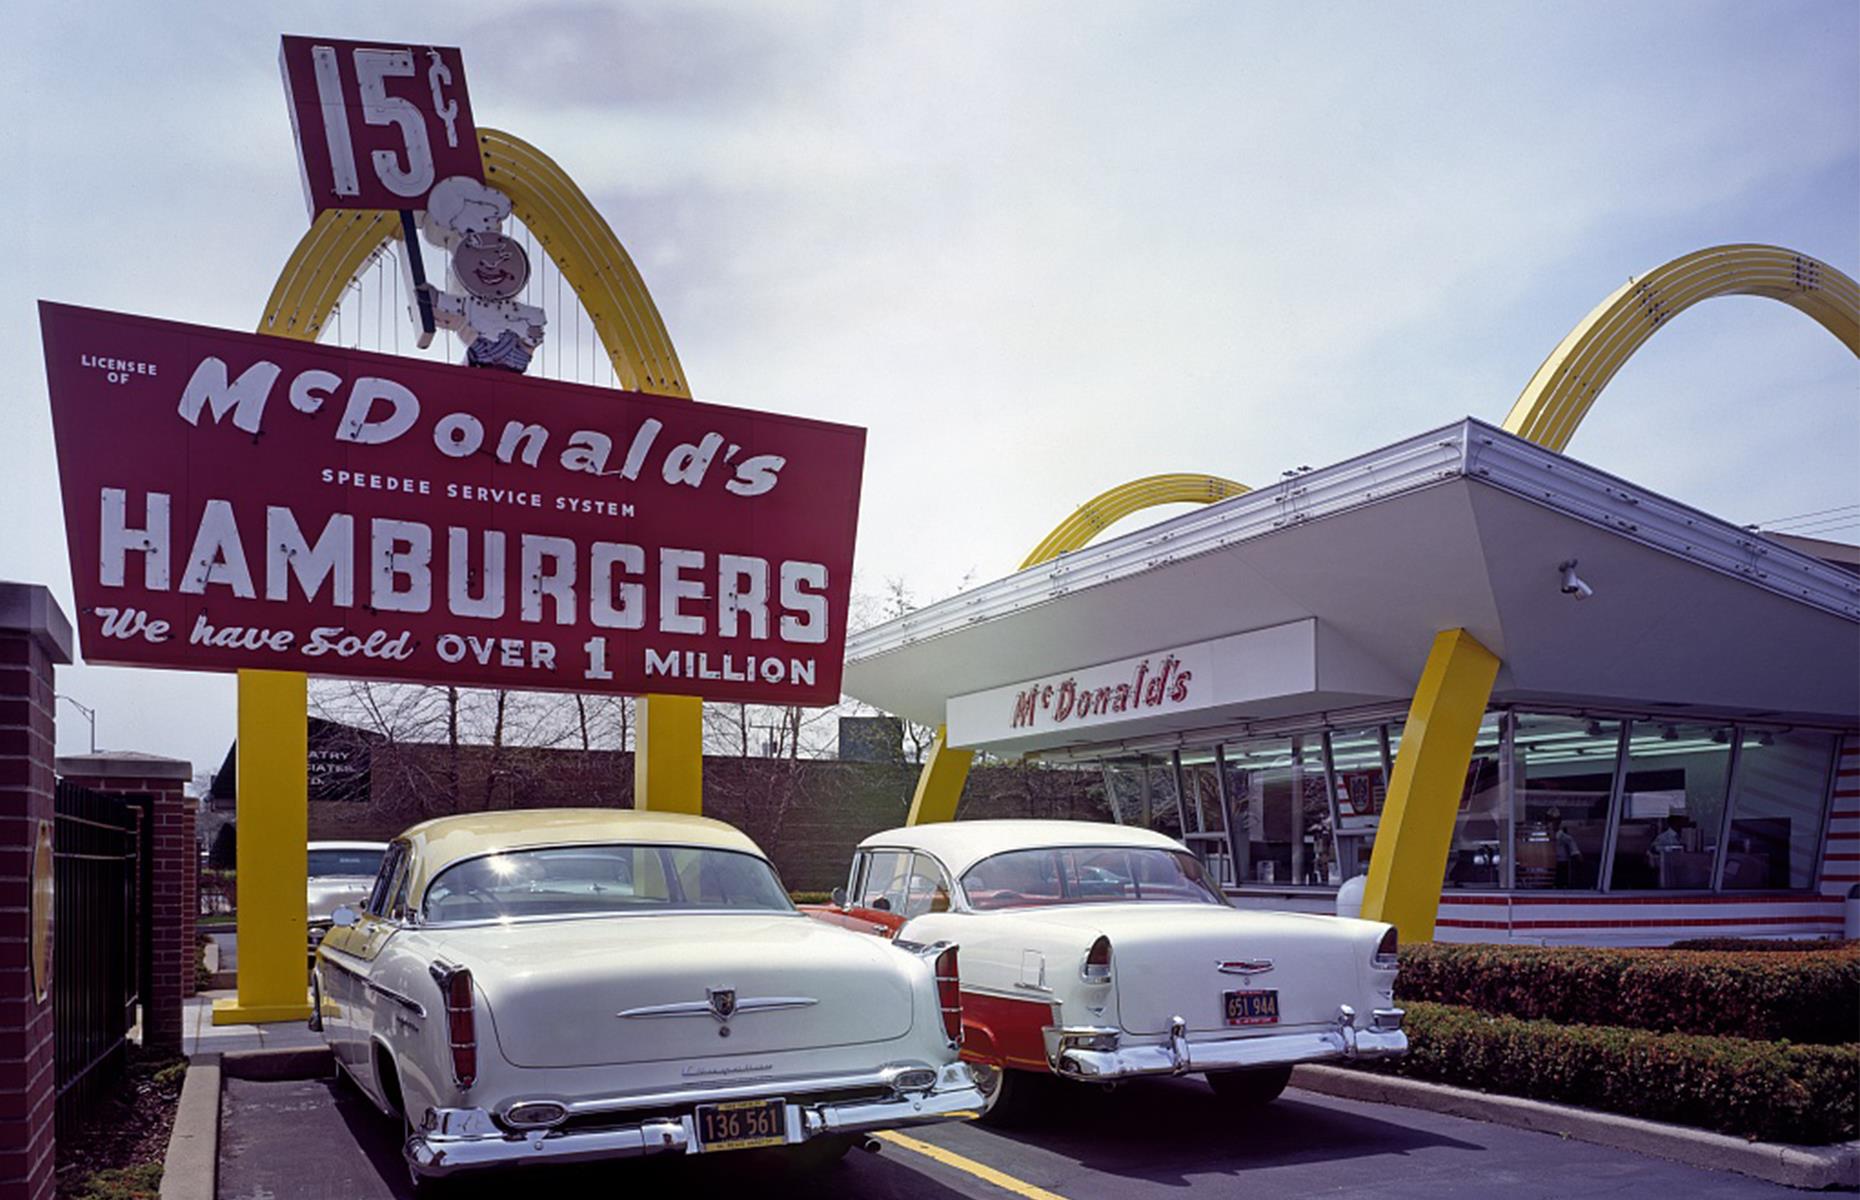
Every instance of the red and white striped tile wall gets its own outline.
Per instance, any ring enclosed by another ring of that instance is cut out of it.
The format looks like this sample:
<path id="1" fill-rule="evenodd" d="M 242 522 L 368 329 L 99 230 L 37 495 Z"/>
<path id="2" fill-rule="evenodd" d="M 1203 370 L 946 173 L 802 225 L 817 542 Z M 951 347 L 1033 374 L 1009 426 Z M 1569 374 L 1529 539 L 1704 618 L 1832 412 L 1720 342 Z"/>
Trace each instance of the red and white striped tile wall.
<path id="1" fill-rule="evenodd" d="M 1820 889 L 1824 895 L 1843 898 L 1854 884 L 1860 883 L 1860 735 L 1850 735 L 1845 740 L 1837 766 L 1821 873 Z"/>

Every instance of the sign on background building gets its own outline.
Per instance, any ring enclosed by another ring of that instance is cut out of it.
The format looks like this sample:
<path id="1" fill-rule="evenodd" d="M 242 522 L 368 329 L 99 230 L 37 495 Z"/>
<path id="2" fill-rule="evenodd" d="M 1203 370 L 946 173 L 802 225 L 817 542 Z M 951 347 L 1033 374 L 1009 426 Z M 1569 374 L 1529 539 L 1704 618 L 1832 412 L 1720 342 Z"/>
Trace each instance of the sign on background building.
<path id="1" fill-rule="evenodd" d="M 41 316 L 83 654 L 89 662 L 215 670 L 270 668 L 337 676 L 534 689 L 678 693 L 758 703 L 823 704 L 837 701 L 865 437 L 854 427 L 49 304 Z"/>

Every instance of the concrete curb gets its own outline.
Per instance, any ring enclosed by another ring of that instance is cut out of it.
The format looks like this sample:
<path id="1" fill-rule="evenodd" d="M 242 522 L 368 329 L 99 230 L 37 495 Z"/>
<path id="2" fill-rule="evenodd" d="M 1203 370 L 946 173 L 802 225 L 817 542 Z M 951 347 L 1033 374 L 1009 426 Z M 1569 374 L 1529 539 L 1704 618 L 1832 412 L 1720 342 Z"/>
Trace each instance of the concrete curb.
<path id="1" fill-rule="evenodd" d="M 1469 1090 L 1436 1083 L 1334 1067 L 1305 1065 L 1295 1068 L 1290 1086 L 1337 1097 L 1400 1106 L 1553 1134 L 1624 1150 L 1658 1156 L 1698 1167 L 1736 1172 L 1787 1186 L 1804 1189 L 1860 1189 L 1860 1141 L 1819 1147 L 1750 1141 L 1726 1135 L 1586 1109 Z"/>
<path id="2" fill-rule="evenodd" d="M 273 1081 L 327 1078 L 334 1070 L 333 1057 L 327 1046 L 229 1052 L 221 1055 L 221 1070 L 226 1078 L 259 1081 Z"/>
<path id="3" fill-rule="evenodd" d="M 221 1073 L 219 1054 L 198 1054 L 189 1061 L 164 1162 L 159 1192 L 160 1200 L 216 1200 L 216 1194 Z"/>

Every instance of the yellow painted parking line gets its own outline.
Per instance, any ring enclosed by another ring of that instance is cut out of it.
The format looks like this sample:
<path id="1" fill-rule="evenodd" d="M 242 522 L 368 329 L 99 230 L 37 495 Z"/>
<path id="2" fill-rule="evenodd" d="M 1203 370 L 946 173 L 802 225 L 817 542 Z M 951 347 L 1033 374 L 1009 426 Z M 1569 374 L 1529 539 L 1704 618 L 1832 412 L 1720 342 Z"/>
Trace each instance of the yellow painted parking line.
<path id="1" fill-rule="evenodd" d="M 907 1149 L 1029 1200 L 1066 1200 L 1061 1195 L 1026 1182 L 939 1146 L 892 1131 L 880 1131 L 873 1136 L 883 1141 Z"/>

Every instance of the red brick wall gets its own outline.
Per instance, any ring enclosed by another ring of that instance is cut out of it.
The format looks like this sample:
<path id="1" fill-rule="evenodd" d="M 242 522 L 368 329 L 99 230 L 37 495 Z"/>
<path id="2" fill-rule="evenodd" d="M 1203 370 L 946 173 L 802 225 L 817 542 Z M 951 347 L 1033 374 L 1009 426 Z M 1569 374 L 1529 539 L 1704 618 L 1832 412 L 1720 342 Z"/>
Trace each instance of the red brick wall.
<path id="1" fill-rule="evenodd" d="M 67 773 L 67 780 L 104 794 L 153 796 L 153 827 L 143 833 L 153 838 L 151 894 L 151 968 L 150 995 L 144 998 L 142 1009 L 143 1046 L 152 1050 L 179 1054 L 182 1047 L 183 1000 L 195 992 L 197 951 L 195 945 L 198 885 L 195 802 L 185 797 L 182 780 L 147 777 L 101 776 Z"/>
<path id="2" fill-rule="evenodd" d="M 31 861 L 39 820 L 53 820 L 54 659 L 39 639 L 20 630 L 0 629 L 0 1195 L 38 1200 L 53 1196 L 55 1083 L 53 1049 L 53 1008 L 49 994 L 43 1003 L 36 998 L 30 963 L 30 895 Z"/>

